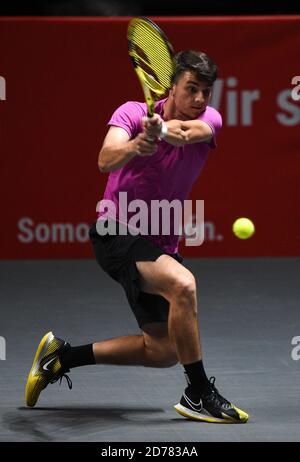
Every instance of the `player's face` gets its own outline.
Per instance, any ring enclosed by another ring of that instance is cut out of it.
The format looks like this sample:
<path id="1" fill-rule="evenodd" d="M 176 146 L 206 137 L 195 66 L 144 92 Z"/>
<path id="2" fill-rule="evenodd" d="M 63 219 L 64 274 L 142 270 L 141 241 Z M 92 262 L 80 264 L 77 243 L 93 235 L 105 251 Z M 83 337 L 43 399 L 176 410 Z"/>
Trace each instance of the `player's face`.
<path id="1" fill-rule="evenodd" d="M 212 87 L 207 85 L 207 83 L 198 80 L 194 72 L 186 71 L 181 75 L 171 91 L 176 117 L 182 120 L 195 119 L 205 110 L 211 96 L 211 91 Z"/>

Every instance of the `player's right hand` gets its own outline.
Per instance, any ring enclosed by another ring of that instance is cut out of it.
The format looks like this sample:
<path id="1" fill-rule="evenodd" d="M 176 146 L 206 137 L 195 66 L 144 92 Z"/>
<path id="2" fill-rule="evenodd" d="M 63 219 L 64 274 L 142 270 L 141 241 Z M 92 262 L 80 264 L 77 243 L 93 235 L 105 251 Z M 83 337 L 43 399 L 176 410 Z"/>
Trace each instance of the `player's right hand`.
<path id="1" fill-rule="evenodd" d="M 133 140 L 134 146 L 134 150 L 138 156 L 150 156 L 154 154 L 157 151 L 158 141 L 159 140 L 149 137 L 146 132 L 142 132 L 137 135 L 137 137 Z"/>
<path id="2" fill-rule="evenodd" d="M 142 117 L 142 122 L 141 120 L 143 130 L 147 133 L 150 137 L 159 138 L 159 136 L 161 131 L 163 120 L 160 116 L 160 115 L 156 113 L 150 118 L 146 117 Z"/>

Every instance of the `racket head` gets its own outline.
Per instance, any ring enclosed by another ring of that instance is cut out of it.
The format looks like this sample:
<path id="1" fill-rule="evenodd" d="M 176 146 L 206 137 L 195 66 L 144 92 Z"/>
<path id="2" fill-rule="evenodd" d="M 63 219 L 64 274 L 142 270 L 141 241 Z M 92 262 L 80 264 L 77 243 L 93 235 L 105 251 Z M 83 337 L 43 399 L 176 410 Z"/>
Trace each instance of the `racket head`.
<path id="1" fill-rule="evenodd" d="M 143 90 L 148 110 L 148 117 L 152 116 L 154 112 L 154 105 L 155 101 L 163 97 L 172 85 L 172 78 L 174 71 L 174 50 L 166 35 L 154 22 L 147 18 L 143 17 L 131 19 L 128 25 L 127 35 L 128 43 L 128 51 Z"/>

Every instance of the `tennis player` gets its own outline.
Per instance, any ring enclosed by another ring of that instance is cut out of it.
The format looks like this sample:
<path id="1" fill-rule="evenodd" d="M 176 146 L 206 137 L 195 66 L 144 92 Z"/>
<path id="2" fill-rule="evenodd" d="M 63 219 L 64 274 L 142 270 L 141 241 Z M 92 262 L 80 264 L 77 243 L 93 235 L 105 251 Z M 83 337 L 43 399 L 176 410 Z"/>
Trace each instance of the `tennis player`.
<path id="1" fill-rule="evenodd" d="M 229 423 L 245 423 L 249 415 L 235 406 L 221 395 L 215 386 L 215 377 L 207 378 L 203 363 L 198 322 L 196 286 L 194 275 L 182 265 L 182 258 L 178 251 L 178 235 L 149 234 L 103 235 L 97 231 L 99 222 L 118 223 L 117 232 L 120 228 L 121 222 L 119 215 L 112 217 L 103 209 L 99 213 L 98 222 L 91 225 L 90 236 L 96 258 L 102 269 L 123 286 L 129 303 L 141 331 L 139 335 L 124 336 L 86 345 L 73 347 L 50 332 L 44 336 L 39 345 L 28 378 L 26 389 L 26 404 L 34 407 L 42 390 L 49 384 L 66 377 L 70 388 L 72 384 L 67 373 L 74 367 L 95 364 L 130 365 L 161 368 L 171 367 L 179 362 L 183 367 L 188 385 L 175 409 L 183 416 L 199 421 Z M 128 101 L 116 110 L 108 123 L 109 128 L 99 155 L 99 167 L 101 172 L 110 172 L 103 199 L 112 201 L 118 210 L 120 192 L 126 192 L 128 202 L 137 199 L 143 200 L 150 207 L 151 200 L 179 200 L 183 203 L 202 170 L 210 149 L 216 148 L 216 138 L 222 123 L 220 113 L 209 105 L 213 84 L 217 77 L 217 66 L 205 53 L 188 50 L 176 54 L 172 87 L 167 98 L 156 102 L 154 118 L 146 119 L 147 108 L 145 103 Z"/>

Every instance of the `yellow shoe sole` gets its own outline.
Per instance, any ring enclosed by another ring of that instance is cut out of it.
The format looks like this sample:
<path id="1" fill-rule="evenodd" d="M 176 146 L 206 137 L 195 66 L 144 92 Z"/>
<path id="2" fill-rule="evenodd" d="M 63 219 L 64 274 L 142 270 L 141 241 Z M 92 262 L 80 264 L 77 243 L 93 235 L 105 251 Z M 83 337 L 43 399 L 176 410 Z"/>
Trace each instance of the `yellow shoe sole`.
<path id="1" fill-rule="evenodd" d="M 41 392 L 47 385 L 47 381 L 43 375 L 40 369 L 40 363 L 41 359 L 45 354 L 49 345 L 49 343 L 53 340 L 54 336 L 52 332 L 48 332 L 44 336 L 40 342 L 38 347 L 33 361 L 32 366 L 28 375 L 25 391 L 25 397 L 26 405 L 30 407 L 34 407 L 38 399 Z"/>
<path id="2" fill-rule="evenodd" d="M 181 415 L 191 420 L 207 422 L 211 423 L 230 424 L 234 424 L 245 423 L 249 420 L 249 415 L 243 411 L 239 409 L 234 406 L 235 410 L 237 411 L 240 416 L 241 420 L 239 421 L 224 414 L 223 413 L 224 419 L 219 419 L 212 416 L 208 416 L 191 411 L 187 409 L 179 403 L 174 406 L 175 410 Z"/>

